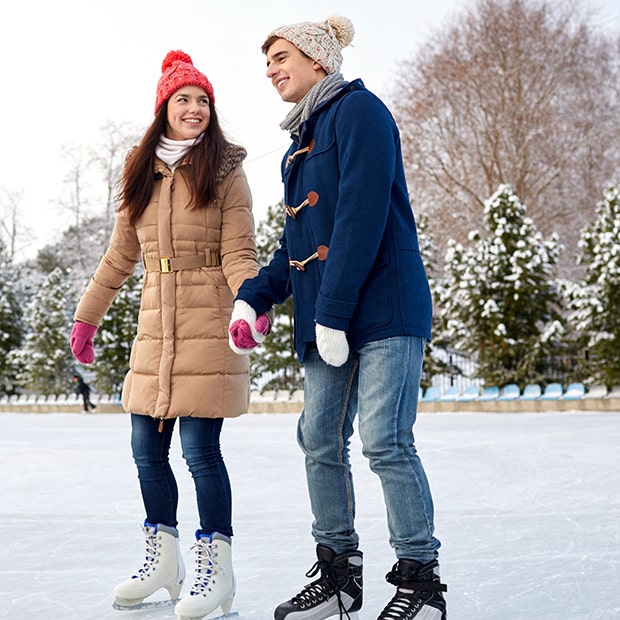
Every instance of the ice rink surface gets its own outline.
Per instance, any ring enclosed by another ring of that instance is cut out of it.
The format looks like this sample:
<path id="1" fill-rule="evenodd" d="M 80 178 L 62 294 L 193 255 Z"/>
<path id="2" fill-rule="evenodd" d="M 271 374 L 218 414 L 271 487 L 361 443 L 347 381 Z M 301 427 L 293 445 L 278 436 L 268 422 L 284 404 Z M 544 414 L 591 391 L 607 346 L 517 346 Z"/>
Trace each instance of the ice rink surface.
<path id="1" fill-rule="evenodd" d="M 620 618 L 620 413 L 565 412 L 529 414 L 460 413 L 420 414 L 416 427 L 416 443 L 430 479 L 436 507 L 436 533 L 442 544 L 440 559 L 443 580 L 448 586 L 449 620 L 616 620 Z M 172 608 L 125 612 L 112 610 L 111 588 L 140 567 L 144 553 L 141 525 L 144 517 L 136 473 L 129 449 L 129 417 L 123 414 L 45 414 L 1 413 L 0 428 L 0 617 L 12 620 L 174 620 Z M 271 620 L 274 607 L 299 591 L 315 558 L 302 457 L 295 440 L 296 414 L 253 414 L 225 422 L 221 443 L 233 486 L 234 529 L 233 556 L 238 585 L 234 607 L 242 620 Z M 378 479 L 370 472 L 355 435 L 351 450 L 357 497 L 357 525 L 364 554 L 365 603 L 359 620 L 375 620 L 394 590 L 383 579 L 395 560 L 387 539 L 383 501 Z M 182 459 L 176 435 L 172 459 L 180 490 L 179 529 L 188 572 L 184 593 L 191 584 L 193 531 L 198 527 L 192 480 Z"/>

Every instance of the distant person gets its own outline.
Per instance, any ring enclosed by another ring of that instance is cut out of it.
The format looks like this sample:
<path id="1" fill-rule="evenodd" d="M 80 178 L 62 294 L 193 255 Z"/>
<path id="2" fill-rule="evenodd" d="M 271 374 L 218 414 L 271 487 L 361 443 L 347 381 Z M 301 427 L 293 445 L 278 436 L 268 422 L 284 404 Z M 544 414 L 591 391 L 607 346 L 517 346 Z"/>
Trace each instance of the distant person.
<path id="1" fill-rule="evenodd" d="M 90 396 L 91 390 L 89 385 L 84 381 L 82 376 L 77 373 L 73 375 L 73 382 L 75 385 L 76 394 L 80 395 L 83 400 L 83 412 L 87 413 L 96 409 L 96 405 L 90 400 Z"/>
<path id="2" fill-rule="evenodd" d="M 292 143 L 281 164 L 287 217 L 279 246 L 269 264 L 240 287 L 235 303 L 252 318 L 293 295 L 296 351 L 305 368 L 304 409 L 298 424 L 298 441 L 304 455 L 318 561 L 306 576 L 317 578 L 274 611 L 276 620 L 320 620 L 333 617 L 346 618 L 362 607 L 362 556 L 355 527 L 355 498 L 348 450 L 356 415 L 364 454 L 381 481 L 387 513 L 388 529 L 397 560 L 386 578 L 397 590 L 380 615 L 378 620 L 446 620 L 446 609 L 438 562 L 439 541 L 434 535 L 433 501 L 425 472 L 415 447 L 413 433 L 425 346 L 431 335 L 431 296 L 419 250 L 416 227 L 405 180 L 398 129 L 386 106 L 359 81 L 346 82 L 340 72 L 343 48 L 353 40 L 354 30 L 350 19 L 333 17 L 319 23 L 305 22 L 279 27 L 269 34 L 262 47 L 267 59 L 267 76 L 282 99 L 295 105 L 280 126 L 291 135 Z"/>
<path id="3" fill-rule="evenodd" d="M 219 124 L 212 84 L 183 51 L 171 51 L 164 59 L 155 97 L 155 118 L 138 145 L 128 156 L 120 186 L 121 202 L 108 248 L 77 307 L 70 345 L 74 355 L 82 363 L 94 362 L 93 338 L 103 317 L 138 261 L 143 263 L 145 270 L 137 332 L 122 393 L 123 408 L 131 414 L 131 443 L 145 509 L 146 562 L 132 576 L 114 588 L 115 605 L 127 608 L 139 608 L 146 597 L 164 587 L 174 601 L 180 595 L 186 573 L 180 553 L 177 525 L 178 488 L 168 457 L 177 418 L 183 455 L 194 481 L 200 522 L 195 547 L 196 573 L 190 590 L 175 606 L 178 619 L 202 618 L 220 607 L 225 614 L 230 610 L 236 590 L 231 551 L 232 530 L 231 484 L 219 445 L 223 419 L 247 412 L 249 403 L 249 368 L 247 358 L 236 355 L 229 348 L 228 326 L 236 293 L 242 282 L 258 273 L 250 190 L 242 166 L 247 151 L 227 140 Z M 247 332 L 259 341 L 271 322 L 261 315 Z"/>

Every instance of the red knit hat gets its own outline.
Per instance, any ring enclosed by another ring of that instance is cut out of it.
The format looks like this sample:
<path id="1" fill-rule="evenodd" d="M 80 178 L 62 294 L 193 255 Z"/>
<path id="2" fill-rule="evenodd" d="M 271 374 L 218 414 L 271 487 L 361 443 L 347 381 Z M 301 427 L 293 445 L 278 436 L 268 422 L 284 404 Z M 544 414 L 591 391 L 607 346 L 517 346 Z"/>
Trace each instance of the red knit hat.
<path id="1" fill-rule="evenodd" d="M 191 57 L 182 51 L 178 50 L 169 52 L 164 59 L 162 65 L 162 75 L 158 83 L 156 96 L 155 111 L 155 116 L 163 104 L 173 93 L 184 86 L 193 85 L 203 88 L 206 92 L 211 102 L 215 103 L 213 88 L 207 77 L 196 69 L 193 64 Z"/>

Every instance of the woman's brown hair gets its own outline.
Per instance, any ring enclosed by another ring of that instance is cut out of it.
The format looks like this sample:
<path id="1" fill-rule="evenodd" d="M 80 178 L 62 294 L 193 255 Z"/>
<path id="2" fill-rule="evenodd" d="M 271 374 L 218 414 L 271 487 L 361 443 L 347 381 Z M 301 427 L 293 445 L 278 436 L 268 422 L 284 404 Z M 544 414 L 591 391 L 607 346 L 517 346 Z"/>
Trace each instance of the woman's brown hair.
<path id="1" fill-rule="evenodd" d="M 128 156 L 120 186 L 118 197 L 122 202 L 118 210 L 128 209 L 130 222 L 134 227 L 151 200 L 155 180 L 154 171 L 155 149 L 166 129 L 168 101 L 161 107 L 152 123 L 139 143 Z M 216 197 L 217 176 L 224 153 L 230 144 L 221 129 L 214 104 L 210 100 L 210 120 L 201 140 L 194 145 L 186 156 L 190 163 L 179 169 L 186 179 L 190 193 L 189 207 L 194 210 L 206 208 Z"/>

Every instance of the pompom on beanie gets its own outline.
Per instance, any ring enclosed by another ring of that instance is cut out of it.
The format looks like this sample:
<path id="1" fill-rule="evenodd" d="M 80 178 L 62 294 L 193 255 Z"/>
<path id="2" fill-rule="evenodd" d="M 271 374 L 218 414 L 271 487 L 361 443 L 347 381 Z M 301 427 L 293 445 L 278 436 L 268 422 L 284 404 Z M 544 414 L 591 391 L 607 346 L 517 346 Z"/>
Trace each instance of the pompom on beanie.
<path id="1" fill-rule="evenodd" d="M 162 63 L 162 74 L 157 85 L 157 89 L 155 107 L 155 116 L 164 103 L 174 92 L 183 87 L 190 85 L 197 86 L 205 90 L 211 102 L 215 103 L 213 88 L 208 78 L 194 67 L 191 57 L 182 51 L 179 50 L 175 51 L 171 51 L 167 54 Z"/>
<path id="2" fill-rule="evenodd" d="M 343 60 L 341 50 L 352 42 L 355 33 L 352 21 L 346 17 L 338 16 L 331 16 L 320 22 L 303 22 L 279 27 L 269 33 L 261 49 L 265 54 L 273 38 L 281 38 L 288 41 L 313 60 L 320 64 L 329 74 L 339 71 Z"/>

